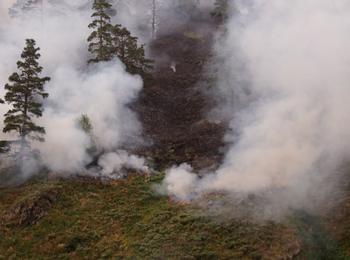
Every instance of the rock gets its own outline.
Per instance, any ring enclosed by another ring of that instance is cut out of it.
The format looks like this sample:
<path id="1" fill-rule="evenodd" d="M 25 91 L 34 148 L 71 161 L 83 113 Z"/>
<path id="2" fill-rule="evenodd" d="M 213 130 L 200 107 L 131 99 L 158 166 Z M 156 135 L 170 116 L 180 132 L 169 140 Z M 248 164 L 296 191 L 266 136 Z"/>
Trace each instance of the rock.
<path id="1" fill-rule="evenodd" d="M 42 191 L 36 192 L 17 202 L 12 206 L 5 216 L 5 223 L 11 224 L 22 227 L 33 225 L 45 216 L 46 216 L 54 203 L 57 199 L 60 193 L 60 189 L 56 187 L 51 187 Z"/>

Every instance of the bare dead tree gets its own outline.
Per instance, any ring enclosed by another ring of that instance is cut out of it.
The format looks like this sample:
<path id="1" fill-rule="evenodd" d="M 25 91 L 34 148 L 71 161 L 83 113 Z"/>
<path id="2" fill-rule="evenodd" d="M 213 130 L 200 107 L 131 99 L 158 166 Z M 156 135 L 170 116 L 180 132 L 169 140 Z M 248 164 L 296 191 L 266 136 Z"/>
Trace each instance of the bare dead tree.
<path id="1" fill-rule="evenodd" d="M 152 39 L 155 39 L 156 37 L 157 18 L 157 2 L 156 0 L 152 0 Z"/>

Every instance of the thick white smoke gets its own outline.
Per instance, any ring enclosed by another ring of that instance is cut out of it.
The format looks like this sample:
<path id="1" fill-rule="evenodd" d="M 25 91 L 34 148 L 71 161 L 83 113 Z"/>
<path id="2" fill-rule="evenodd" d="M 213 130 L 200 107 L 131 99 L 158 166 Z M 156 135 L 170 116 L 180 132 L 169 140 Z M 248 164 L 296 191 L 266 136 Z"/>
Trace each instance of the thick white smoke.
<path id="1" fill-rule="evenodd" d="M 101 151 L 112 151 L 125 145 L 138 143 L 141 127 L 135 115 L 128 106 L 137 96 L 143 85 L 141 77 L 128 74 L 124 66 L 118 59 L 108 63 L 87 66 L 88 55 L 87 48 L 87 38 L 90 32 L 87 26 L 91 21 L 91 8 L 78 8 L 85 5 L 91 1 L 82 1 L 76 2 L 66 1 L 56 5 L 53 1 L 45 2 L 44 9 L 26 13 L 19 17 L 9 19 L 0 17 L 0 85 L 4 86 L 8 81 L 9 75 L 16 70 L 16 63 L 24 46 L 25 38 L 32 38 L 36 40 L 41 53 L 40 64 L 44 67 L 43 76 L 50 76 L 51 80 L 45 87 L 50 96 L 45 102 L 44 117 L 37 119 L 38 124 L 44 126 L 47 132 L 45 143 L 34 143 L 33 145 L 40 150 L 43 163 L 52 170 L 59 172 L 75 173 L 83 170 L 86 164 L 92 160 L 88 150 L 92 145 L 92 138 L 83 131 L 77 122 L 82 114 L 86 114 L 91 121 L 93 129 L 94 143 Z M 1 12 L 6 13 L 11 1 L 1 5 Z M 1 117 L 8 110 L 7 106 L 1 105 L 0 110 Z M 2 139 L 13 139 L 13 136 L 1 134 Z M 4 96 L 5 90 L 1 87 L 0 95 Z M 122 162 L 131 167 L 132 162 Z M 0 118 L 0 129 L 4 121 Z M 140 168 L 138 161 L 135 168 Z M 103 167 L 108 167 L 104 163 Z"/>
<path id="2" fill-rule="evenodd" d="M 130 155 L 124 151 L 116 151 L 118 152 L 109 153 L 105 154 L 99 158 L 99 165 L 103 168 L 102 172 L 102 176 L 117 178 L 123 177 L 123 173 L 122 171 L 124 167 L 128 169 L 129 168 L 147 173 L 149 172 L 149 169 L 146 165 L 145 159 L 134 155 Z"/>
<path id="3" fill-rule="evenodd" d="M 165 178 L 162 185 L 159 190 L 164 193 L 166 192 L 172 195 L 175 195 L 178 199 L 183 200 L 187 200 L 192 198 L 196 193 L 196 185 L 198 181 L 198 178 L 196 174 L 192 173 L 192 167 L 187 164 L 182 164 L 177 167 L 173 167 L 167 170 Z"/>
<path id="4" fill-rule="evenodd" d="M 228 23 L 228 31 L 223 45 L 218 48 L 219 55 L 225 57 L 224 66 L 219 66 L 220 74 L 218 91 L 225 94 L 226 100 L 225 118 L 231 118 L 231 127 L 236 134 L 227 134 L 227 140 L 233 143 L 230 148 L 221 167 L 217 171 L 202 178 L 193 178 L 191 172 L 183 175 L 183 167 L 179 168 L 181 175 L 189 180 L 179 182 L 193 188 L 187 193 L 187 198 L 205 193 L 218 191 L 232 194 L 237 193 L 256 193 L 268 190 L 287 190 L 291 200 L 295 199 L 299 205 L 307 202 L 306 196 L 309 192 L 317 190 L 321 181 L 333 173 L 344 161 L 349 159 L 350 145 L 350 117 L 349 113 L 350 81 L 349 71 L 350 67 L 350 3 L 345 0 L 254 0 L 252 1 L 237 1 L 236 11 Z M 166 182 L 169 193 L 183 199 L 183 188 L 171 189 L 179 184 Z M 173 169 L 166 179 L 176 182 Z"/>
<path id="5" fill-rule="evenodd" d="M 111 150 L 127 142 L 129 138 L 133 139 L 137 138 L 140 130 L 140 126 L 134 113 L 127 108 L 127 104 L 134 99 L 135 99 L 142 86 L 142 82 L 140 78 L 131 76 L 124 71 L 124 66 L 118 61 L 99 65 L 88 70 L 86 74 L 67 67 L 57 68 L 55 72 L 52 76 L 53 80 L 48 86 L 51 95 L 49 103 L 42 123 L 46 125 L 47 131 L 46 142 L 42 143 L 40 148 L 43 152 L 43 158 L 56 170 L 80 169 L 91 159 L 87 154 L 87 149 L 91 144 L 90 138 L 79 127 L 77 120 L 83 113 L 89 116 L 91 120 L 93 128 L 93 133 L 98 146 L 106 150 Z M 76 145 L 72 145 L 67 150 L 67 144 L 71 144 L 76 141 Z"/>

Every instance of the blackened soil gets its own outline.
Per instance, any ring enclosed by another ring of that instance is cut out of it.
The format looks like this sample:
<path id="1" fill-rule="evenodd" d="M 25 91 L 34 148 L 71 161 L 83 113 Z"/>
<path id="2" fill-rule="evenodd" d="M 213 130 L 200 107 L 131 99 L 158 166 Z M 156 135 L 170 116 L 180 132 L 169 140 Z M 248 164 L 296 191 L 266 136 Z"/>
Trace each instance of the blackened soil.
<path id="1" fill-rule="evenodd" d="M 153 42 L 151 48 L 152 56 L 156 57 L 155 64 L 155 70 L 151 78 L 145 79 L 145 87 L 141 95 L 137 109 L 142 122 L 145 136 L 150 143 L 144 147 L 141 153 L 154 159 L 155 165 L 161 168 L 174 164 L 179 164 L 185 162 L 192 164 L 196 169 L 201 169 L 215 166 L 221 159 L 220 149 L 223 145 L 224 125 L 206 120 L 206 113 L 211 102 L 202 90 L 206 87 L 206 66 L 211 57 L 213 38 L 215 31 L 215 23 L 208 13 L 203 12 L 197 14 L 184 25 L 180 25 L 176 28 L 172 28 L 169 33 L 163 33 Z"/>

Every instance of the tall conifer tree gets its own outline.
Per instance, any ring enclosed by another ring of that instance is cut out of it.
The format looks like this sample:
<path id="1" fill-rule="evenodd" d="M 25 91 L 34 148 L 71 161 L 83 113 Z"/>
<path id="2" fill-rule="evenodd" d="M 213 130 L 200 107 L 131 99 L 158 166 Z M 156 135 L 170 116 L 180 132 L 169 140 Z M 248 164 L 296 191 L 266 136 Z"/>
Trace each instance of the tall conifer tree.
<path id="1" fill-rule="evenodd" d="M 39 50 L 41 49 L 36 47 L 36 42 L 32 39 L 26 39 L 26 45 L 21 55 L 22 60 L 17 62 L 18 72 L 13 73 L 9 78 L 9 83 L 5 85 L 6 92 L 5 97 L 5 101 L 13 107 L 5 114 L 3 133 L 14 131 L 18 132 L 23 146 L 26 142 L 26 137 L 43 141 L 42 135 L 45 134 L 45 129 L 42 127 L 35 124 L 32 120 L 33 117 L 42 117 L 42 105 L 41 100 L 48 97 L 48 94 L 44 90 L 44 84 L 51 79 L 48 77 L 40 77 L 43 68 L 39 65 L 38 60 L 40 57 Z"/>
<path id="2" fill-rule="evenodd" d="M 118 24 L 114 26 L 113 25 L 112 36 L 112 50 L 113 54 L 117 56 L 125 65 L 126 61 L 126 55 L 127 55 L 126 51 L 130 41 L 131 41 L 131 35 L 129 31 L 124 27 L 120 27 L 122 26 Z"/>
<path id="3" fill-rule="evenodd" d="M 137 38 L 134 38 L 130 43 L 127 49 L 127 67 L 129 72 L 133 74 L 139 74 L 148 73 L 153 67 L 153 62 L 151 59 L 147 59 L 145 53 L 144 45 L 138 46 L 137 42 Z"/>
<path id="4" fill-rule="evenodd" d="M 144 45 L 138 46 L 138 41 L 137 43 L 138 38 L 131 35 L 130 31 L 124 27 L 121 27 L 121 25 L 116 25 L 113 27 L 112 36 L 113 34 L 112 43 L 113 48 L 112 50 L 113 54 L 117 56 L 126 66 L 128 72 L 134 74 L 141 74 L 149 71 L 153 67 L 152 65 L 153 61 L 145 57 Z"/>
<path id="5" fill-rule="evenodd" d="M 152 61 L 145 58 L 145 53 L 144 46 L 138 46 L 137 42 L 138 38 L 131 35 L 130 31 L 126 28 L 121 26 L 120 24 L 112 25 L 110 16 L 108 14 L 113 6 L 106 0 L 94 0 L 93 7 L 94 12 L 91 16 L 94 18 L 93 22 L 88 26 L 94 30 L 88 38 L 89 46 L 89 50 L 93 57 L 88 61 L 89 63 L 93 62 L 110 61 L 116 56 L 125 64 L 128 72 L 135 74 L 139 73 L 140 74 L 147 72 L 152 68 Z"/>
<path id="6" fill-rule="evenodd" d="M 112 5 L 108 1 L 104 0 L 94 0 L 92 8 L 94 11 L 91 17 L 94 19 L 89 25 L 89 28 L 94 30 L 88 38 L 89 46 L 89 52 L 94 56 L 88 61 L 89 63 L 93 62 L 110 61 L 113 57 L 111 52 L 112 44 L 112 31 L 111 18 L 108 13 L 112 10 Z"/>

